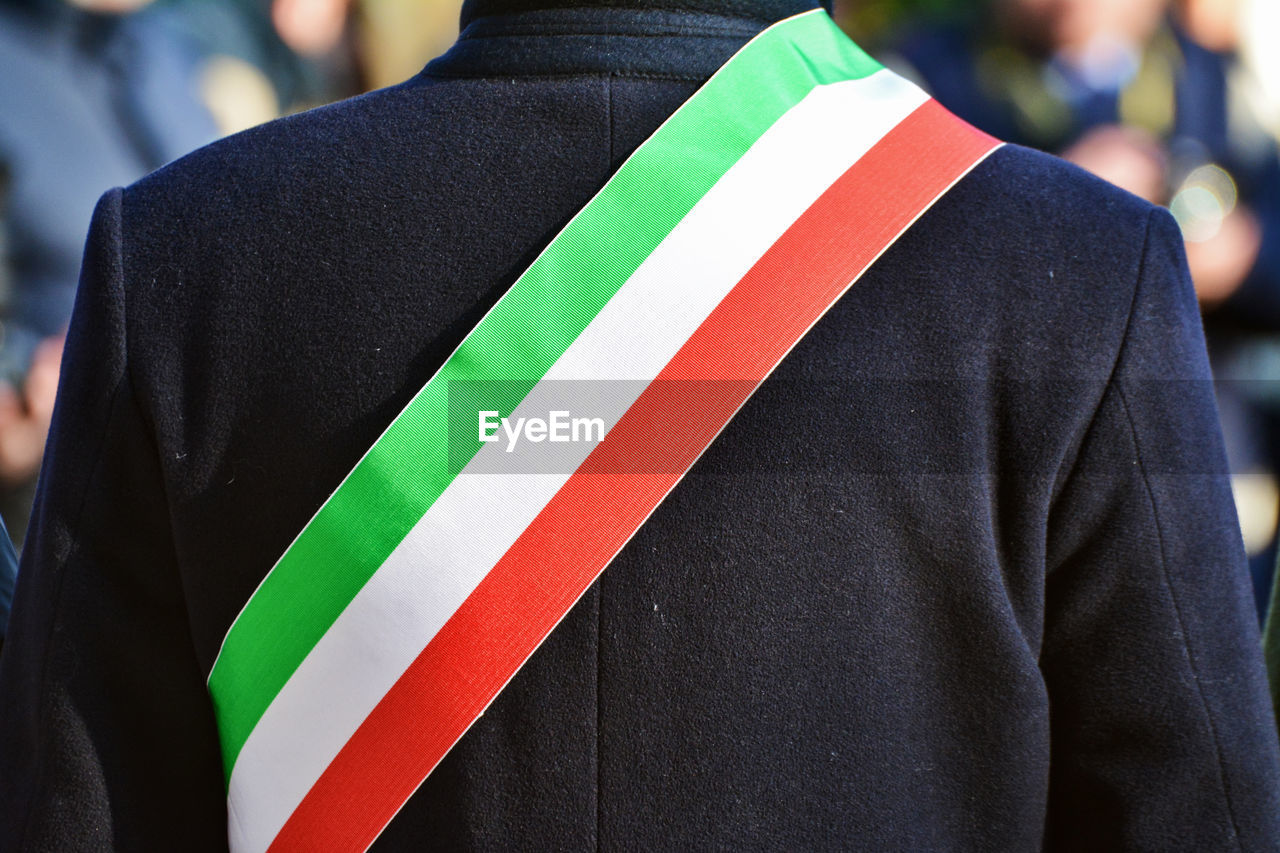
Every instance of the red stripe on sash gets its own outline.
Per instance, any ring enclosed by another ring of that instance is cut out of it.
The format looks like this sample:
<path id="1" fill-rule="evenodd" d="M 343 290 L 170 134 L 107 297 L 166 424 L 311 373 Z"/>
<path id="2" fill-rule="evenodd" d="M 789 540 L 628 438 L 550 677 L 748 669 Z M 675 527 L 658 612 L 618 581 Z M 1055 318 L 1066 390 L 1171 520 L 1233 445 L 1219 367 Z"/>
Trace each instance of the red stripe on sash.
<path id="1" fill-rule="evenodd" d="M 643 523 L 764 378 L 840 296 L 924 210 L 998 144 L 929 101 L 889 133 L 810 207 L 732 290 L 622 418 L 443 627 L 353 735 L 300 804 L 270 848 L 278 851 L 363 850 L 367 847 Z"/>

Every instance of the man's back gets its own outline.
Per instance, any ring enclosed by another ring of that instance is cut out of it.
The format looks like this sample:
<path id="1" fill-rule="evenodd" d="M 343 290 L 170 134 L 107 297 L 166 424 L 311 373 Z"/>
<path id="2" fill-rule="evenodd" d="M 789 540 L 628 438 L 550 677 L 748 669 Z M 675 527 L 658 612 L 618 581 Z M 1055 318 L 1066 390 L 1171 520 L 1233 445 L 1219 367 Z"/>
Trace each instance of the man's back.
<path id="1" fill-rule="evenodd" d="M 799 345 L 388 828 L 377 849 L 736 847 L 1025 850 L 1090 841 L 1162 849 L 1263 849 L 1280 844 L 1280 767 L 1252 630 L 1195 305 L 1169 217 L 1039 154 L 1007 148 L 978 168 L 921 220 Z M 221 760 L 204 682 L 229 625 L 272 564 L 369 445 L 525 267 L 630 153 L 748 37 L 789 10 L 781 2 L 739 5 L 730 15 L 629 9 L 536 10 L 512 15 L 479 1 L 461 45 L 406 85 L 264 127 L 198 153 L 100 204 L 10 645 L 0 677 L 0 758 L 5 764 L 0 838 L 25 847 L 219 847 L 225 843 Z"/>

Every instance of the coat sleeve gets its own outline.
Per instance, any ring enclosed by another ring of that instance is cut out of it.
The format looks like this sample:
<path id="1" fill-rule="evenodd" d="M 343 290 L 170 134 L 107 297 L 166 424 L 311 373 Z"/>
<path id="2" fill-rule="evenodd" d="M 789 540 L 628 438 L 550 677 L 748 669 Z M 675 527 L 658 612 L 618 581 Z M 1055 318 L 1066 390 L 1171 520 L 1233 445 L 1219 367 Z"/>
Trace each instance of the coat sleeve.
<path id="1" fill-rule="evenodd" d="M 1052 510 L 1046 547 L 1045 632 L 1040 662 L 1050 697 L 1052 750 L 1047 848 L 1117 850 L 1280 850 L 1280 754 L 1264 676 L 1244 554 L 1234 510 L 1199 317 L 1177 227 L 1163 210 L 1153 211 L 1127 330 L 1110 381 Z"/>
<path id="2" fill-rule="evenodd" d="M 172 543 L 164 487 L 153 438 L 130 383 L 121 246 L 121 192 L 106 194 L 95 213 L 63 362 L 60 388 L 0 671 L 0 850 L 187 850 L 226 849 L 221 768 L 212 713 L 187 623 L 185 600 Z"/>

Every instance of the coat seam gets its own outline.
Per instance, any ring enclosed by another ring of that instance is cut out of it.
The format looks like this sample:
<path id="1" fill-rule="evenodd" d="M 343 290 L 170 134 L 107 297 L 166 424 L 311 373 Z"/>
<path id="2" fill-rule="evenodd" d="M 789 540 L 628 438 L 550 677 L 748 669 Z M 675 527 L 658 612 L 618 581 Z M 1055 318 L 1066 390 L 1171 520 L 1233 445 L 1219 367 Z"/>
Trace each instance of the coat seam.
<path id="1" fill-rule="evenodd" d="M 1081 463 L 1081 453 L 1098 421 L 1108 392 L 1115 382 L 1123 355 L 1132 330 L 1141 283 L 1146 271 L 1153 221 L 1158 208 L 1153 207 L 1147 214 L 1142 245 L 1139 255 L 1139 261 L 1123 329 L 1115 348 L 1115 353 L 1103 388 L 1088 420 L 1079 434 L 1079 440 L 1075 443 L 1068 472 L 1055 486 L 1050 498 L 1050 512 L 1052 512 L 1067 485 L 1073 478 Z"/>
<path id="2" fill-rule="evenodd" d="M 66 556 L 59 568 L 50 601 L 54 615 L 46 631 L 38 682 L 36 707 L 41 714 L 46 710 L 49 695 L 48 672 L 52 656 L 53 639 L 61 620 L 57 615 L 61 612 L 68 565 L 80 548 L 79 523 L 84 517 L 92 484 L 97 477 L 103 463 L 107 434 L 105 429 L 97 443 L 90 472 L 85 480 L 75 513 L 70 517 L 75 521 Z M 33 818 L 33 802 L 45 781 L 48 762 L 44 760 L 53 733 L 52 728 L 46 726 L 35 750 L 37 760 L 34 784 L 30 787 L 21 831 L 19 849 L 26 849 Z M 123 263 L 122 194 L 120 188 L 111 191 L 115 232 L 114 236 L 115 252 L 112 275 L 121 289 L 119 296 L 122 312 L 121 332 L 122 340 L 122 359 L 127 359 L 127 328 L 123 321 L 124 307 L 122 284 Z M 121 390 L 129 385 L 123 364 L 122 374 L 115 384 L 108 403 L 105 423 L 110 424 L 116 415 L 121 397 Z"/>
<path id="3" fill-rule="evenodd" d="M 177 584 L 184 607 L 192 656 L 206 686 L 209 673 L 205 670 L 194 629 L 187 589 L 183 576 L 174 520 L 174 499 L 166 473 L 166 464 L 159 436 L 159 430 L 153 413 L 141 403 L 147 397 L 139 393 L 133 368 L 135 360 L 130 357 L 131 338 L 128 332 L 129 315 L 128 310 L 128 294 L 124 283 L 123 244 L 123 191 L 121 197 L 121 221 L 120 298 L 122 310 L 123 345 L 124 353 L 123 380 L 127 381 L 134 406 L 156 461 L 156 471 L 160 492 L 163 497 L 167 524 L 169 550 L 173 557 Z"/>
<path id="4" fill-rule="evenodd" d="M 1241 831 L 1230 792 L 1223 749 L 1214 718 L 1204 691 L 1201 676 L 1190 647 L 1191 643 L 1179 596 L 1170 577 L 1164 528 L 1143 458 L 1142 446 L 1129 404 L 1121 385 L 1118 381 L 1114 386 L 1126 420 L 1135 451 L 1135 458 L 1152 517 L 1159 549 L 1159 564 L 1161 579 L 1169 595 L 1181 637 L 1180 645 L 1191 673 L 1216 755 L 1222 796 L 1231 822 L 1237 850 L 1243 851 Z"/>
<path id="5" fill-rule="evenodd" d="M 602 717 L 601 706 L 601 663 L 603 592 L 603 583 L 597 578 L 596 624 L 595 639 L 596 650 L 595 661 L 595 796 L 594 804 L 595 814 L 595 849 L 597 853 L 601 848 L 602 810 L 601 805 L 601 763 L 600 746 Z M 614 167 L 616 139 L 616 121 L 614 99 L 614 75 L 610 74 L 605 81 L 608 128 L 608 160 L 606 164 L 606 173 L 611 174 Z"/>

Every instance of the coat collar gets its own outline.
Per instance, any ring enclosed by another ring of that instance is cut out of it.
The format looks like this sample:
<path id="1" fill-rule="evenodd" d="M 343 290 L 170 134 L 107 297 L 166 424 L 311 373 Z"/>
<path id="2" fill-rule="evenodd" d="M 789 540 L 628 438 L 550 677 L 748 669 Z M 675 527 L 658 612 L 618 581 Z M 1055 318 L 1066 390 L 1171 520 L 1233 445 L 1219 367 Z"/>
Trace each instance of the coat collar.
<path id="1" fill-rule="evenodd" d="M 557 9 L 601 9 L 697 13 L 766 24 L 770 24 L 801 11 L 818 6 L 817 0 L 714 0 L 465 0 L 462 9 L 462 24 L 464 28 L 476 18 Z"/>
<path id="2" fill-rule="evenodd" d="M 426 75 L 445 77 L 497 77 L 558 76 L 582 74 L 643 75 L 695 80 L 707 79 L 748 40 L 777 20 L 817 8 L 819 0 L 581 0 L 577 6 L 564 6 L 569 0 L 516 0 L 467 0 L 463 8 L 463 29 L 456 45 L 426 67 Z"/>

